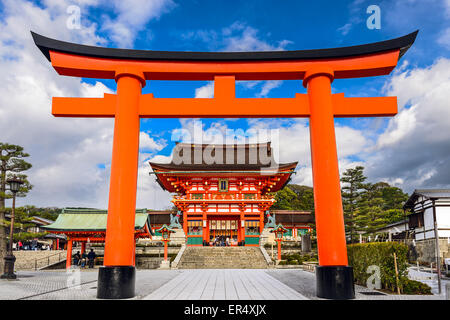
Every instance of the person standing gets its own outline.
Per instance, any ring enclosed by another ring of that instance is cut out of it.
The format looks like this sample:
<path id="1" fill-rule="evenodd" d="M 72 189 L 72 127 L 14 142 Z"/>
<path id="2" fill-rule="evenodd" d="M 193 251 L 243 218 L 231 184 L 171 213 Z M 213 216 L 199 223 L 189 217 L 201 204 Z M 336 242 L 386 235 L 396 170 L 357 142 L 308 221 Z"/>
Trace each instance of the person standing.
<path id="1" fill-rule="evenodd" d="M 96 255 L 92 248 L 91 247 L 89 254 L 87 256 L 88 260 L 88 264 L 89 268 L 93 268 L 94 267 L 94 263 L 96 256 Z"/>
<path id="2" fill-rule="evenodd" d="M 79 265 L 80 257 L 80 253 L 81 252 L 77 251 L 73 258 L 73 265 L 77 266 Z"/>
<path id="3" fill-rule="evenodd" d="M 81 256 L 81 268 L 84 268 L 86 265 L 87 259 L 87 255 L 84 251 Z"/>

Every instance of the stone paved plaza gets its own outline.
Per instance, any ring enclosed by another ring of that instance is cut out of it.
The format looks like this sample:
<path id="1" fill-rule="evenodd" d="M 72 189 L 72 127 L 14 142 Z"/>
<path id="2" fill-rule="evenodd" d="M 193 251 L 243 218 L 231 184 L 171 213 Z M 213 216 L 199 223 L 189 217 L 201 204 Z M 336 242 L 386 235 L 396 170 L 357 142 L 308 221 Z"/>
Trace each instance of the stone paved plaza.
<path id="1" fill-rule="evenodd" d="M 153 300 L 295 300 L 318 299 L 315 295 L 315 277 L 313 273 L 297 269 L 195 269 L 191 270 L 137 270 L 136 299 Z M 78 272 L 54 271 L 18 271 L 18 280 L 0 280 L 0 299 L 5 300 L 29 299 L 50 300 L 91 300 L 96 299 L 98 269 L 88 270 Z M 422 296 L 373 294 L 374 291 L 360 286 L 355 286 L 356 294 L 356 300 L 404 300 L 409 299 L 432 300 L 445 300 L 445 286 L 441 295 Z"/>

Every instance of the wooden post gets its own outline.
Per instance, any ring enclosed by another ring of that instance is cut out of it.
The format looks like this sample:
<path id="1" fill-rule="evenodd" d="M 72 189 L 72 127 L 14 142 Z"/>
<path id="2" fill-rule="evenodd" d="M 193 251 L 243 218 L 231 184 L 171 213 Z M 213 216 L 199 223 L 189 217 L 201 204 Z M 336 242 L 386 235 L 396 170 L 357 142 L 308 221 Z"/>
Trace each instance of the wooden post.
<path id="1" fill-rule="evenodd" d="M 278 240 L 278 248 L 277 257 L 280 262 L 281 260 L 281 240 Z"/>
<path id="2" fill-rule="evenodd" d="M 341 196 L 338 162 L 335 133 L 331 86 L 334 75 L 333 71 L 326 67 L 311 70 L 305 75 L 304 84 L 307 88 L 310 106 L 310 134 L 314 192 L 316 225 L 319 260 L 320 266 L 348 266 L 343 211 Z"/>
<path id="3" fill-rule="evenodd" d="M 188 223 L 187 216 L 187 208 L 186 211 L 182 211 L 183 217 L 183 230 L 185 234 L 185 239 L 187 240 Z"/>
<path id="4" fill-rule="evenodd" d="M 273 241 L 271 241 L 271 252 L 272 254 L 271 255 L 273 261 L 274 256 Z"/>
<path id="5" fill-rule="evenodd" d="M 68 239 L 67 246 L 67 254 L 66 265 L 66 269 L 69 269 L 71 267 L 72 251 L 72 240 Z"/>
<path id="6" fill-rule="evenodd" d="M 168 253 L 168 240 L 164 240 L 164 261 L 167 261 Z"/>
<path id="7" fill-rule="evenodd" d="M 344 219 L 341 195 L 339 170 L 334 122 L 333 102 L 331 90 L 331 83 L 334 78 L 334 70 L 328 66 L 319 64 L 305 73 L 303 84 L 307 89 L 310 108 L 310 138 L 314 193 L 315 215 L 319 264 L 316 268 L 316 291 L 318 297 L 336 299 L 351 299 L 355 298 L 353 275 L 353 269 L 348 264 Z"/>
<path id="8" fill-rule="evenodd" d="M 99 270 L 97 290 L 97 298 L 114 299 L 129 298 L 135 296 L 135 214 L 137 183 L 140 127 L 139 104 L 142 88 L 145 84 L 145 78 L 143 74 L 129 72 L 125 70 L 120 72 L 116 71 L 115 78 L 117 82 L 117 96 L 115 110 L 114 135 L 111 168 L 107 225 L 105 241 L 104 264 Z"/>
<path id="9" fill-rule="evenodd" d="M 141 93 L 141 80 L 136 76 L 120 72 L 117 76 L 117 101 L 115 119 L 113 148 L 111 168 L 109 201 L 104 259 L 104 265 L 108 267 L 131 266 L 135 266 L 135 240 L 134 236 L 136 195 L 137 183 L 140 126 L 139 109 L 139 100 Z"/>
<path id="10" fill-rule="evenodd" d="M 400 292 L 399 280 L 398 273 L 397 261 L 396 257 L 396 253 L 394 251 L 394 262 L 395 270 L 396 280 L 397 292 L 400 296 L 401 293 Z"/>
<path id="11" fill-rule="evenodd" d="M 432 201 L 433 205 L 433 214 L 434 224 L 435 244 L 436 263 L 437 269 L 438 289 L 438 293 L 441 294 L 441 268 L 440 256 L 439 239 L 437 222 L 436 213 L 435 200 Z"/>

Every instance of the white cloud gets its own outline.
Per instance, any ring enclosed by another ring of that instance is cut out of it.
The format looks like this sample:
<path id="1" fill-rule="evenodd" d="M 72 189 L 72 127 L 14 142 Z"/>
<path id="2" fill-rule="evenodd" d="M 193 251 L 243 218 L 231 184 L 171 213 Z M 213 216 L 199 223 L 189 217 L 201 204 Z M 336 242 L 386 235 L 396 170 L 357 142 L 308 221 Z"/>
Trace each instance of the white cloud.
<path id="1" fill-rule="evenodd" d="M 236 52 L 243 51 L 274 51 L 285 50 L 286 46 L 293 42 L 285 39 L 280 41 L 275 44 L 271 44 L 266 41 L 261 39 L 258 34 L 259 32 L 258 30 L 241 22 L 234 22 L 231 26 L 224 28 L 222 32 L 223 38 L 222 43 L 223 51 L 232 51 Z"/>
<path id="2" fill-rule="evenodd" d="M 237 136 L 236 143 L 248 143 L 265 142 L 270 141 L 275 153 L 275 159 L 280 163 L 293 162 L 298 161 L 297 173 L 293 177 L 292 182 L 312 186 L 312 176 L 309 129 L 308 122 L 306 119 L 287 120 L 283 119 L 248 119 L 248 130 L 233 130 Z M 351 156 L 362 154 L 367 146 L 367 141 L 360 131 L 344 126 L 336 126 L 336 136 L 338 151 L 339 165 L 341 173 L 348 168 L 363 164 L 362 162 L 352 160 Z M 183 142 L 208 143 L 223 143 L 226 139 L 225 133 L 228 127 L 221 122 L 216 122 L 207 127 L 200 120 L 194 119 L 181 119 L 181 127 L 192 134 L 188 137 L 192 137 L 194 130 L 202 135 L 203 140 L 197 139 L 191 140 L 187 139 Z M 249 138 L 249 135 L 252 131 L 259 134 Z M 277 132 L 270 132 L 272 130 Z"/>
<path id="3" fill-rule="evenodd" d="M 74 118 L 56 118 L 51 115 L 51 98 L 55 96 L 68 97 L 102 97 L 104 93 L 114 93 L 100 82 L 89 84 L 78 78 L 59 76 L 34 44 L 29 30 L 54 38 L 83 44 L 102 45 L 107 41 L 98 35 L 98 26 L 87 19 L 82 19 L 82 29 L 70 29 L 66 28 L 67 14 L 66 9 L 69 5 L 76 4 L 80 5 L 82 15 L 88 6 L 99 4 L 95 1 L 45 1 L 39 6 L 27 1 L 18 0 L 12 1 L 4 0 L 0 27 L 0 69 L 2 73 L 2 86 L 0 86 L 0 141 L 21 145 L 31 155 L 28 160 L 33 166 L 27 173 L 34 188 L 26 197 L 18 200 L 18 204 L 33 204 L 39 206 L 86 206 L 106 208 L 108 203 L 110 163 L 111 162 L 114 119 Z M 154 139 L 147 133 L 141 133 L 143 153 L 140 154 L 137 206 L 161 208 L 167 206 L 167 199 L 162 196 L 153 197 L 153 190 L 149 185 L 151 180 L 148 175 L 149 165 L 143 162 L 164 146 L 164 141 Z"/>
<path id="4" fill-rule="evenodd" d="M 338 31 L 343 35 L 345 36 L 349 32 L 352 27 L 352 24 L 351 23 L 347 23 L 341 27 L 340 27 L 336 30 Z"/>
<path id="5" fill-rule="evenodd" d="M 112 40 L 120 47 L 132 47 L 134 41 L 136 37 L 137 32 L 141 31 L 149 21 L 159 19 L 164 14 L 168 12 L 175 7 L 175 3 L 171 0 L 129 0 L 125 1 L 121 0 L 111 0 L 109 1 L 105 1 L 105 4 L 111 6 L 116 14 L 116 17 L 112 19 L 108 17 L 105 17 L 105 21 L 103 25 L 103 29 L 109 32 Z"/>
<path id="6" fill-rule="evenodd" d="M 166 145 L 164 141 L 156 142 L 148 133 L 140 131 L 140 149 L 152 151 L 159 151 L 163 149 Z"/>
<path id="7" fill-rule="evenodd" d="M 450 133 L 449 129 L 450 110 L 448 102 L 448 94 L 450 90 L 450 59 L 440 58 L 431 66 L 424 68 L 418 68 L 395 74 L 385 88 L 386 94 L 398 96 L 400 113 L 391 120 L 386 130 L 379 138 L 371 156 L 367 158 L 369 176 L 382 180 L 392 180 L 402 181 L 404 189 L 410 191 L 415 188 L 426 187 L 437 188 L 450 186 L 450 172 L 448 168 L 450 161 Z"/>
<path id="8" fill-rule="evenodd" d="M 267 81 L 264 81 L 260 91 L 257 95 L 257 97 L 266 97 L 272 89 L 274 89 L 279 87 L 282 85 L 283 81 L 279 80 L 271 80 Z"/>
<path id="9" fill-rule="evenodd" d="M 213 98 L 214 96 L 214 82 L 208 82 L 207 84 L 201 87 L 195 89 L 195 98 Z"/>
<path id="10" fill-rule="evenodd" d="M 259 33 L 259 30 L 239 21 L 238 21 L 224 28 L 219 32 L 212 30 L 201 30 L 186 32 L 181 36 L 185 39 L 195 39 L 200 40 L 209 46 L 210 49 L 214 50 L 231 52 L 250 51 L 278 51 L 285 50 L 287 46 L 294 42 L 286 39 L 273 43 L 262 39 Z M 255 94 L 258 97 L 266 97 L 272 89 L 280 87 L 284 81 L 276 80 L 268 81 L 239 81 L 238 83 L 248 89 L 255 89 L 259 86 L 259 92 Z M 196 97 L 208 98 L 213 96 L 213 82 L 196 89 Z"/>
<path id="11" fill-rule="evenodd" d="M 444 29 L 441 33 L 437 41 L 438 43 L 447 49 L 450 50 L 450 27 L 445 29 Z"/>
<path id="12" fill-rule="evenodd" d="M 449 18 L 450 18 L 450 0 L 443 0 L 445 11 L 446 17 Z"/>

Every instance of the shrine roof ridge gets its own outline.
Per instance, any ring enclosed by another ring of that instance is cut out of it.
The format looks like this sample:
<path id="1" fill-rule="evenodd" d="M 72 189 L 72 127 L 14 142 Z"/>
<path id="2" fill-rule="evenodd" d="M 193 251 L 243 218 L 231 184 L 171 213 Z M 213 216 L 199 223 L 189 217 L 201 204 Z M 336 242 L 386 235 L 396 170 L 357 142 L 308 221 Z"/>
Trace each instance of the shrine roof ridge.
<path id="1" fill-rule="evenodd" d="M 201 147 L 204 148 L 209 147 L 218 148 L 216 147 L 231 148 L 271 148 L 271 141 L 267 141 L 269 142 L 247 143 L 237 143 L 229 144 L 199 143 L 193 143 L 179 142 L 175 142 L 175 146 L 178 147 L 197 148 Z"/>
<path id="2" fill-rule="evenodd" d="M 54 39 L 43 36 L 31 31 L 34 42 L 48 60 L 51 61 L 50 56 L 50 51 L 53 51 L 91 57 L 114 59 L 141 60 L 190 61 L 259 61 L 282 60 L 311 60 L 341 58 L 374 54 L 396 50 L 400 50 L 399 59 L 403 56 L 415 40 L 419 30 L 413 32 L 404 36 L 384 41 L 352 46 L 321 49 L 278 51 L 229 52 L 200 52 L 178 51 L 161 51 L 128 49 L 110 48 L 77 44 Z"/>
<path id="3" fill-rule="evenodd" d="M 197 171 L 201 172 L 212 171 L 224 171 L 224 173 L 233 171 L 245 173 L 249 171 L 260 172 L 265 170 L 270 171 L 278 171 L 286 169 L 293 169 L 297 166 L 298 162 L 282 163 L 276 165 L 276 167 L 271 167 L 270 163 L 266 165 L 256 164 L 238 164 L 234 163 L 230 164 L 207 164 L 203 163 L 199 164 L 184 164 L 166 163 L 162 163 L 148 162 L 154 170 L 160 170 L 183 171 Z"/>

